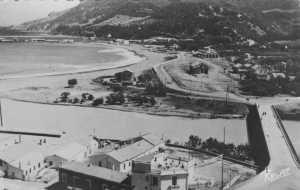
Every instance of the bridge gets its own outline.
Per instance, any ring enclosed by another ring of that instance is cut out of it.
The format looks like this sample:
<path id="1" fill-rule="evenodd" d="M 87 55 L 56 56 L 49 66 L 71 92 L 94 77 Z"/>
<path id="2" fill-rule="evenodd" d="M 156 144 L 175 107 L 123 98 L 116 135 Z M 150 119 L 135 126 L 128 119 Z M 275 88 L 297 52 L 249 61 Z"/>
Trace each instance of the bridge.
<path id="1" fill-rule="evenodd" d="M 237 190 L 283 190 L 287 189 L 292 190 L 300 189 L 300 170 L 299 159 L 290 139 L 285 129 L 277 112 L 276 107 L 269 103 L 261 102 L 262 103 L 250 106 L 250 113 L 247 119 L 247 124 L 249 140 L 255 152 L 257 162 L 262 166 L 261 171 L 258 175 L 241 185 Z"/>

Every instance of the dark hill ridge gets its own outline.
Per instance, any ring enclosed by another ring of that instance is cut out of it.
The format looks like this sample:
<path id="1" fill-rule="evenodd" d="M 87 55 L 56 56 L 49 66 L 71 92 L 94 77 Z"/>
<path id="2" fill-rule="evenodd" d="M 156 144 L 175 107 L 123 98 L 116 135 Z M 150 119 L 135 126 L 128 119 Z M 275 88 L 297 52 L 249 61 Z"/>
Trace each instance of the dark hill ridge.
<path id="1" fill-rule="evenodd" d="M 135 38 L 142 38 L 157 35 L 168 34 L 183 37 L 202 37 L 207 35 L 211 37 L 223 36 L 221 40 L 234 40 L 244 38 L 259 39 L 288 37 L 293 38 L 298 37 L 300 13 L 299 5 L 299 1 L 295 0 L 87 0 L 75 7 L 62 13 L 58 13 L 47 18 L 23 24 L 22 27 L 32 31 L 47 31 L 67 34 L 80 35 L 85 35 L 89 31 L 96 32 L 97 35 L 106 35 L 110 29 L 116 37 Z M 125 31 L 130 34 L 124 35 Z"/>

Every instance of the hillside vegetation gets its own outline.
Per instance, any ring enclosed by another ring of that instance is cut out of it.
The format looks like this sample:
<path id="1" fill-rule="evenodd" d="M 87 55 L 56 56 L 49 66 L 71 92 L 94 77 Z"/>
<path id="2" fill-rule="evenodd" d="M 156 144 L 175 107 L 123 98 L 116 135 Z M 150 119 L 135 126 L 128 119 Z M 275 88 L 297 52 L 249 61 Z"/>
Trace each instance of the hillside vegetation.
<path id="1" fill-rule="evenodd" d="M 113 33 L 113 37 L 128 38 L 145 38 L 159 35 L 181 37 L 191 37 L 196 39 L 206 37 L 208 41 L 225 42 L 237 40 L 243 40 L 243 38 L 264 39 L 286 39 L 299 37 L 299 29 L 300 11 L 297 0 L 209 0 L 96 0 L 86 0 L 76 7 L 64 12 L 49 16 L 48 18 L 36 21 L 24 23 L 21 28 L 31 31 L 44 31 L 58 33 L 77 35 L 88 35 L 95 32 L 97 36 L 104 36 L 109 33 Z"/>

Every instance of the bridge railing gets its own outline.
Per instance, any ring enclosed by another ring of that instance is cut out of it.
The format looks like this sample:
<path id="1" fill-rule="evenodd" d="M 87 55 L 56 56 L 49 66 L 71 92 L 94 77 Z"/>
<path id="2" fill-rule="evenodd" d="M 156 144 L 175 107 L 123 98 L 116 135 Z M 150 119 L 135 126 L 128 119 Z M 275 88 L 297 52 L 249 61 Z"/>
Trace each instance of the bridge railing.
<path id="1" fill-rule="evenodd" d="M 300 168 L 300 161 L 296 151 L 290 138 L 289 137 L 288 133 L 287 133 L 283 124 L 280 117 L 278 112 L 276 106 L 273 105 L 272 108 L 273 113 L 277 122 L 277 124 L 279 128 L 282 133 L 285 140 L 287 144 L 293 159 L 295 162 L 298 168 Z"/>

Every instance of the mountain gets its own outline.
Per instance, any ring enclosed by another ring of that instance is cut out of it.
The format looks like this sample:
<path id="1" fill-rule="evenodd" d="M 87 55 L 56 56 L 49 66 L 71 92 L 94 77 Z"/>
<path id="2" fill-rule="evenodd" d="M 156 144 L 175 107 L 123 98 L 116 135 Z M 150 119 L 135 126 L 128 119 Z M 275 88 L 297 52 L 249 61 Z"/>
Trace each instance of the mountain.
<path id="1" fill-rule="evenodd" d="M 21 24 L 22 28 L 31 31 L 43 31 L 76 35 L 89 35 L 94 32 L 99 36 L 106 35 L 112 32 L 114 37 L 133 38 L 144 38 L 159 35 L 163 35 L 190 38 L 188 37 L 199 38 L 205 37 L 212 38 L 221 38 L 213 40 L 228 41 L 251 38 L 256 40 L 265 39 L 300 38 L 300 9 L 298 0 L 85 0 L 77 6 L 66 11 L 51 15 L 47 18 Z"/>

